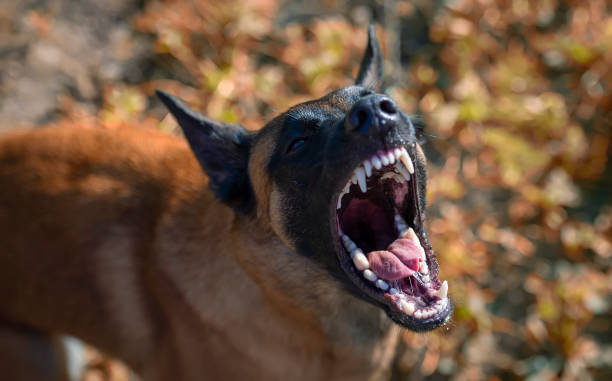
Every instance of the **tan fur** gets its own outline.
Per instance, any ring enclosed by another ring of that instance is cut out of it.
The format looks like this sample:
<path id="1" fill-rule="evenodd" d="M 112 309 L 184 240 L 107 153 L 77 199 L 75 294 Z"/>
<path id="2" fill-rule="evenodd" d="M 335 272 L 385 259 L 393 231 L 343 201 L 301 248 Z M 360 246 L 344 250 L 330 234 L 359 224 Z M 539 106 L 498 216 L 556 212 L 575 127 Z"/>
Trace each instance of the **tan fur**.
<path id="1" fill-rule="evenodd" d="M 277 204 L 265 166 L 274 147 L 275 128 L 256 139 L 249 167 L 258 206 L 257 218 L 240 216 L 218 202 L 207 188 L 207 180 L 184 140 L 142 130 L 43 129 L 31 132 L 13 133 L 0 139 L 0 328 L 22 326 L 37 331 L 74 335 L 125 361 L 146 380 L 374 380 L 383 378 L 393 356 L 399 332 L 381 310 L 349 296 L 328 273 L 313 262 L 294 253 L 282 231 Z"/>
<path id="2" fill-rule="evenodd" d="M 280 127 L 280 123 L 277 119 L 269 123 L 271 128 L 261 131 L 256 138 L 251 153 L 249 163 L 249 174 L 254 192 L 258 203 L 257 215 L 261 220 L 265 221 L 270 219 L 269 200 L 269 196 L 272 191 L 272 185 L 266 171 L 266 166 L 270 155 L 274 148 Z"/>
<path id="3" fill-rule="evenodd" d="M 417 152 L 416 159 L 421 167 L 426 168 L 427 166 L 427 162 L 425 154 L 420 144 L 416 143 L 415 142 L 416 154 Z"/>

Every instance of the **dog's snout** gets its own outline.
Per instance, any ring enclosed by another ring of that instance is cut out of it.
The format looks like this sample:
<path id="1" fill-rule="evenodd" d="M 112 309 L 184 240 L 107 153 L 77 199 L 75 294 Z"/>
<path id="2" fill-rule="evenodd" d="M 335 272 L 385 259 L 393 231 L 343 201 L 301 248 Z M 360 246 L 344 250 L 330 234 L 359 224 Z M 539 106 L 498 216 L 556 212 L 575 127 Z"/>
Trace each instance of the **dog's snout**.
<path id="1" fill-rule="evenodd" d="M 356 132 L 364 134 L 371 134 L 384 132 L 390 128 L 398 118 L 398 108 L 392 99 L 382 95 L 374 94 L 360 99 L 352 108 L 349 112 L 346 125 L 347 132 Z"/>

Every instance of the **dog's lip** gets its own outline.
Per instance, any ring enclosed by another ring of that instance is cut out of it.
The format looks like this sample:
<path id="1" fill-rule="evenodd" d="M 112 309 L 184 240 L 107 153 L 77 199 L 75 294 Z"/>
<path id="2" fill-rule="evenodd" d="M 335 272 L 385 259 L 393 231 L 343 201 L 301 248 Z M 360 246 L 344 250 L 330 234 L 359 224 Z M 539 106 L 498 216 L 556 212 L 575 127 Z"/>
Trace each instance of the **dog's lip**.
<path id="1" fill-rule="evenodd" d="M 444 298 L 445 304 L 443 308 L 432 316 L 420 319 L 405 313 L 398 307 L 398 303 L 393 301 L 389 293 L 380 290 L 365 282 L 357 271 L 350 258 L 350 254 L 346 251 L 341 242 L 341 229 L 337 211 L 339 208 L 339 198 L 343 193 L 342 188 L 333 199 L 333 204 L 330 209 L 332 217 L 336 220 L 335 227 L 332 229 L 338 258 L 344 271 L 354 285 L 358 288 L 360 292 L 366 294 L 377 304 L 384 308 L 389 316 L 397 323 L 414 331 L 428 331 L 445 325 L 451 318 L 453 309 L 453 305 L 448 297 Z M 435 255 L 427 240 L 425 229 L 421 226 L 421 232 L 425 242 L 424 248 L 426 252 L 428 262 L 431 262 Z M 437 266 L 433 270 L 432 279 L 439 290 L 442 285 L 437 276 Z M 418 220 L 421 221 L 421 215 L 418 197 L 414 197 L 418 210 Z M 350 184 L 352 171 L 346 176 L 347 184 Z M 416 177 L 413 176 L 412 187 L 416 189 Z M 406 149 L 408 148 L 403 145 L 398 145 L 390 150 L 400 147 Z M 358 163 L 357 167 L 362 163 Z"/>

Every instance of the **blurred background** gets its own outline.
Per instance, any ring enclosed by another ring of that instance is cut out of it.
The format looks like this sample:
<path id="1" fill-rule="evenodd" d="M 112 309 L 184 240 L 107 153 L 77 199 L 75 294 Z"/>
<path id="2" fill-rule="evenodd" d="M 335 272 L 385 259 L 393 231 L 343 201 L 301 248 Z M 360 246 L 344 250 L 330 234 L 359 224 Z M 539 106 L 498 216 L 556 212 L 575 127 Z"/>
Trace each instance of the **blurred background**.
<path id="1" fill-rule="evenodd" d="M 612 128 L 612 3 L 605 0 L 412 0 L 309 1 L 243 0 L 1 0 L 0 5 L 0 131 L 21 127 L 64 125 L 103 128 L 150 128 L 176 134 L 176 125 L 152 94 L 157 87 L 179 96 L 206 115 L 254 129 L 289 106 L 352 83 L 366 40 L 366 25 L 375 19 L 384 54 L 389 91 L 404 111 L 424 119 L 428 126 L 426 150 L 430 159 L 428 230 L 441 265 L 441 279 L 448 279 L 457 311 L 449 327 L 426 334 L 404 332 L 391 380 L 612 380 L 612 237 L 612 167 L 610 163 Z M 127 381 L 126 369 L 91 349 L 86 380 Z"/>

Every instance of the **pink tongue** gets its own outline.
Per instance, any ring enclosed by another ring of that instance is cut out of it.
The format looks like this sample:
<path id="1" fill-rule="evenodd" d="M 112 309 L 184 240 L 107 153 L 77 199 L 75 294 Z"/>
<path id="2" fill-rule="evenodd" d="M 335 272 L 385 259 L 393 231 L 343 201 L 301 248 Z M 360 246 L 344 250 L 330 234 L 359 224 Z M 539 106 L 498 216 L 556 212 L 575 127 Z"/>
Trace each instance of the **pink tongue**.
<path id="1" fill-rule="evenodd" d="M 393 253 L 402 263 L 410 268 L 415 271 L 417 271 L 419 267 L 419 259 L 421 255 L 421 248 L 411 240 L 405 238 L 401 238 L 394 241 L 387 249 L 389 251 Z"/>
<path id="2" fill-rule="evenodd" d="M 420 250 L 415 243 L 408 239 L 400 238 L 390 244 L 387 250 L 369 252 L 368 257 L 370 264 L 370 269 L 380 278 L 391 281 L 405 278 L 414 274 L 418 269 L 418 262 L 420 255 Z"/>

